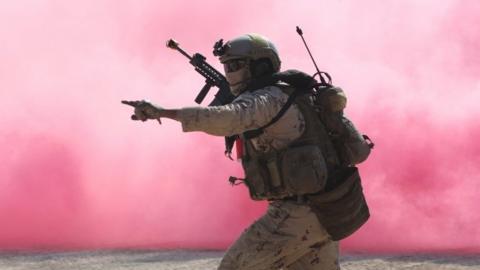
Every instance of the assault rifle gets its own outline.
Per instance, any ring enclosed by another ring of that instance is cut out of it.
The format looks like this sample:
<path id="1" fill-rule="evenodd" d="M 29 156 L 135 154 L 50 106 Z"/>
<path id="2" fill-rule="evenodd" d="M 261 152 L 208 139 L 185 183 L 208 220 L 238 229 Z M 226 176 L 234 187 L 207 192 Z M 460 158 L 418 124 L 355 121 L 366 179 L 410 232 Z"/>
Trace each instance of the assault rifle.
<path id="1" fill-rule="evenodd" d="M 203 101 L 212 86 L 216 86 L 219 89 L 215 96 L 214 100 L 208 105 L 211 106 L 224 105 L 232 102 L 235 98 L 231 92 L 230 87 L 225 77 L 218 71 L 205 61 L 206 59 L 203 55 L 196 53 L 191 56 L 179 47 L 179 43 L 172 39 L 167 41 L 167 47 L 178 51 L 190 60 L 189 62 L 194 66 L 196 71 L 205 78 L 205 84 L 195 99 L 195 103 L 199 104 Z M 234 143 L 238 136 L 231 136 L 229 137 L 225 137 L 225 147 L 226 145 L 225 155 L 231 159 L 231 154 Z M 221 40 L 215 44 L 215 49 L 223 44 Z"/>
<path id="2" fill-rule="evenodd" d="M 166 45 L 170 48 L 178 51 L 190 60 L 189 62 L 194 66 L 196 71 L 205 78 L 205 84 L 198 94 L 194 101 L 198 104 L 201 103 L 209 92 L 210 88 L 214 86 L 219 88 L 218 92 L 215 94 L 215 98 L 208 106 L 224 105 L 232 102 L 234 98 L 230 91 L 228 82 L 227 82 L 225 77 L 218 71 L 205 61 L 206 59 L 202 54 L 196 53 L 191 56 L 179 47 L 179 43 L 172 39 L 168 40 Z"/>

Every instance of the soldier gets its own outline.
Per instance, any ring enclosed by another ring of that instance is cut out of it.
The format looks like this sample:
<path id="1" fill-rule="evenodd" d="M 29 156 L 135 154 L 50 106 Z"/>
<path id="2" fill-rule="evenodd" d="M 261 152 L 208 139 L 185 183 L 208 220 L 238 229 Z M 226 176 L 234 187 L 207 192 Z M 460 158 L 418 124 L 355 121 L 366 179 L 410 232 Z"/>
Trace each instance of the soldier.
<path id="1" fill-rule="evenodd" d="M 250 226 L 228 250 L 224 256 L 218 269 L 339 269 L 337 240 L 344 238 L 360 227 L 369 216 L 363 196 L 358 195 L 359 179 L 352 177 L 356 173 L 339 174 L 337 168 L 349 168 L 366 159 L 370 151 L 368 144 L 342 114 L 347 101 L 342 89 L 332 87 L 322 95 L 319 101 L 326 113 L 322 122 L 313 108 L 311 98 L 307 95 L 288 99 L 295 93 L 295 87 L 265 79 L 280 71 L 280 59 L 275 45 L 263 36 L 248 33 L 226 43 L 220 60 L 224 67 L 226 78 L 236 99 L 228 105 L 205 107 L 191 107 L 179 109 L 165 109 L 145 101 L 137 101 L 132 119 L 144 121 L 151 119 L 169 118 L 181 122 L 183 132 L 200 131 L 217 136 L 228 136 L 242 134 L 244 151 L 242 162 L 246 176 L 245 180 L 253 200 L 269 200 L 268 211 Z M 342 208 L 341 201 L 357 200 L 353 210 L 351 204 Z M 347 191 L 356 190 L 357 197 L 345 198 Z M 330 136 L 336 126 L 338 130 L 337 142 Z M 338 215 L 325 215 L 333 212 L 342 213 Z M 352 217 L 352 211 L 360 214 Z M 283 107 L 284 113 L 278 116 Z"/>

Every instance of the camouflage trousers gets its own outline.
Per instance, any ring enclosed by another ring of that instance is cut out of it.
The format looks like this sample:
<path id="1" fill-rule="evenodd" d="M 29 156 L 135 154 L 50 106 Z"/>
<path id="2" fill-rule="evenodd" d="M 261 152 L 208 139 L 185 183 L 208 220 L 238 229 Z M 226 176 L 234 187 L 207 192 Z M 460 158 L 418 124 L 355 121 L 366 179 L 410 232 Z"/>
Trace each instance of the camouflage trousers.
<path id="1" fill-rule="evenodd" d="M 270 204 L 266 213 L 248 228 L 244 232 L 240 237 L 228 250 L 220 263 L 219 270 L 239 270 L 243 269 L 256 270 L 276 269 L 303 270 L 317 269 L 326 270 L 340 270 L 338 262 L 338 243 L 331 240 L 329 235 L 318 221 L 315 215 L 307 205 L 293 201 L 275 201 Z"/>

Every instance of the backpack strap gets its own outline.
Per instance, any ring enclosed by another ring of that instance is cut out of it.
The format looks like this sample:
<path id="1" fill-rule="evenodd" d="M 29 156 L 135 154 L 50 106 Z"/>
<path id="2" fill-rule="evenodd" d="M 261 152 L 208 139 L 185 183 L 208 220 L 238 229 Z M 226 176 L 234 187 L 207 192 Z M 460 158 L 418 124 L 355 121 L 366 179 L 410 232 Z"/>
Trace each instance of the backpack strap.
<path id="1" fill-rule="evenodd" d="M 293 93 L 289 97 L 284 105 L 274 117 L 265 125 L 257 129 L 251 130 L 244 132 L 242 137 L 247 140 L 255 138 L 263 134 L 264 133 L 264 129 L 272 125 L 278 121 L 286 112 L 290 108 L 293 103 L 295 99 L 302 91 L 295 89 Z M 237 135 L 232 135 L 234 136 L 225 137 L 225 145 L 226 147 L 225 152 L 225 156 L 232 160 L 231 155 L 235 141 L 241 136 Z"/>
<path id="2" fill-rule="evenodd" d="M 302 91 L 297 89 L 295 89 L 293 93 L 289 96 L 286 102 L 276 115 L 265 125 L 259 128 L 252 130 L 247 131 L 243 133 L 243 138 L 248 140 L 251 139 L 255 138 L 263 134 L 265 129 L 277 122 L 286 112 L 291 106 L 293 103 L 295 99 Z"/>
<path id="3" fill-rule="evenodd" d="M 331 78 L 329 74 L 324 72 L 318 74 L 322 82 L 318 83 L 313 77 L 303 72 L 292 69 L 263 77 L 251 82 L 247 88 L 247 91 L 253 91 L 269 85 L 272 85 L 279 81 L 282 81 L 295 88 L 294 92 L 289 97 L 287 101 L 274 118 L 267 124 L 257 129 L 247 131 L 242 134 L 244 139 L 250 139 L 255 138 L 264 133 L 264 129 L 274 124 L 283 116 L 293 103 L 296 97 L 313 89 L 314 88 L 318 90 L 318 86 L 331 86 Z M 226 145 L 225 155 L 231 159 L 231 154 L 235 140 L 240 137 L 237 135 L 225 137 L 225 147 Z M 325 74 L 329 80 L 327 84 L 321 74 Z"/>
<path id="4" fill-rule="evenodd" d="M 237 135 L 233 135 L 231 136 L 227 136 L 224 138 L 225 142 L 225 149 L 224 153 L 226 157 L 227 157 L 231 160 L 233 160 L 232 156 L 231 158 L 233 148 L 235 143 L 235 141 L 240 137 Z"/>

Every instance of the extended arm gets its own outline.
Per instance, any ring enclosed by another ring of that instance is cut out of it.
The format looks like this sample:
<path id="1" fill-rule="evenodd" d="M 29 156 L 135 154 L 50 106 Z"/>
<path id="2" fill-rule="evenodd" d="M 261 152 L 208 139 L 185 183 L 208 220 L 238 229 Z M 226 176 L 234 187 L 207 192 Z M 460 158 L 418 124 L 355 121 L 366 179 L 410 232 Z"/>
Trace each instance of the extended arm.
<path id="1" fill-rule="evenodd" d="M 179 113 L 180 109 L 164 109 L 162 110 L 161 111 L 161 118 L 168 118 L 173 120 L 180 121 L 179 118 Z"/>
<path id="2" fill-rule="evenodd" d="M 133 120 L 141 120 L 167 118 L 182 122 L 183 131 L 187 132 L 194 131 L 202 131 L 212 135 L 221 136 L 229 136 L 260 127 L 267 123 L 278 112 L 285 102 L 287 97 L 278 88 L 278 91 L 272 91 L 262 90 L 251 93 L 247 93 L 243 95 L 230 104 L 220 106 L 200 107 L 190 107 L 179 109 L 164 109 L 145 101 L 132 102 L 124 103 L 135 107 L 135 113 L 132 117 Z"/>
<path id="3" fill-rule="evenodd" d="M 168 118 L 174 120 L 179 121 L 178 116 L 179 109 L 165 109 L 161 107 L 144 100 L 136 101 L 129 101 L 123 100 L 122 103 L 130 106 L 134 107 L 134 113 L 131 117 L 132 121 L 133 120 L 145 121 L 149 119 L 157 119 L 161 124 L 160 119 L 163 118 Z"/>

